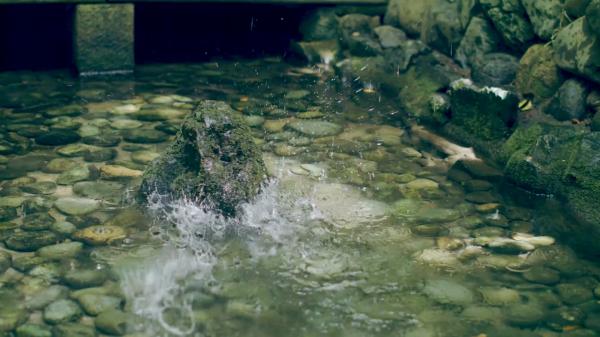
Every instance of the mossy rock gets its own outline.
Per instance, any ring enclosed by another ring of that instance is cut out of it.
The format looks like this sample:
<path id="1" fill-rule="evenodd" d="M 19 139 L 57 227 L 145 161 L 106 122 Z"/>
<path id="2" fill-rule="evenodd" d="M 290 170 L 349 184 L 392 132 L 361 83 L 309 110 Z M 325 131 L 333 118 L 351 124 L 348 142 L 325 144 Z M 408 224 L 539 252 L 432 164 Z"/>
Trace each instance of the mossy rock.
<path id="1" fill-rule="evenodd" d="M 237 205 L 252 198 L 258 193 L 266 175 L 266 171 L 260 150 L 252 140 L 251 130 L 242 117 L 224 102 L 214 101 L 202 101 L 185 119 L 173 142 L 165 152 L 150 165 L 143 175 L 143 181 L 139 192 L 142 200 L 146 201 L 155 196 L 163 196 L 169 200 L 186 197 L 206 205 L 213 206 L 223 214 L 229 216 L 235 216 Z"/>

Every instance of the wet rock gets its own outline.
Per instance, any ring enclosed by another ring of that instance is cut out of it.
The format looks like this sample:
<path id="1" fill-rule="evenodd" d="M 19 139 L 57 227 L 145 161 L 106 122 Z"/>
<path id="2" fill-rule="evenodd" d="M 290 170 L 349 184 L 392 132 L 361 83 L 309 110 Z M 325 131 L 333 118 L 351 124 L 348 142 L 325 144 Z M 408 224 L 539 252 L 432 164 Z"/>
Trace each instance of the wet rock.
<path id="1" fill-rule="evenodd" d="M 41 257 L 51 260 L 59 260 L 76 257 L 83 249 L 83 244 L 79 242 L 66 242 L 40 248 L 36 253 Z"/>
<path id="2" fill-rule="evenodd" d="M 595 32 L 596 36 L 600 37 L 600 2 L 596 0 L 591 0 L 589 5 L 587 7 L 585 13 L 586 19 L 589 27 L 592 32 Z"/>
<path id="3" fill-rule="evenodd" d="M 214 204 L 224 215 L 234 215 L 238 204 L 255 196 L 259 190 L 266 173 L 260 152 L 252 140 L 250 129 L 239 115 L 234 112 L 228 104 L 215 101 L 204 101 L 185 120 L 174 142 L 160 158 L 154 161 L 144 174 L 140 194 L 143 199 L 149 198 L 154 192 L 171 197 L 186 196 Z"/>
<path id="4" fill-rule="evenodd" d="M 131 158 L 133 162 L 141 164 L 148 164 L 159 157 L 161 155 L 157 153 L 152 151 L 143 150 L 141 151 L 136 151 L 131 154 Z"/>
<path id="5" fill-rule="evenodd" d="M 505 305 L 518 303 L 522 300 L 519 292 L 513 289 L 503 287 L 499 288 L 486 287 L 482 287 L 479 291 L 481 294 L 485 303 L 495 306 L 505 306 Z"/>
<path id="6" fill-rule="evenodd" d="M 54 146 L 63 145 L 74 143 L 80 140 L 81 136 L 76 132 L 68 130 L 53 130 L 36 137 L 35 140 L 37 144 L 44 145 Z"/>
<path id="7" fill-rule="evenodd" d="M 84 215 L 92 212 L 96 210 L 100 207 L 100 202 L 96 200 L 87 198 L 69 197 L 60 198 L 55 202 L 54 206 L 59 210 L 64 213 L 68 215 Z"/>
<path id="8" fill-rule="evenodd" d="M 126 333 L 127 329 L 128 323 L 131 319 L 128 314 L 118 310 L 110 310 L 102 313 L 96 317 L 95 322 L 96 328 L 100 331 L 108 334 L 115 335 L 122 335 Z"/>
<path id="9" fill-rule="evenodd" d="M 52 329 L 54 336 L 71 337 L 96 337 L 96 333 L 94 327 L 86 325 L 75 323 L 67 323 L 65 324 L 61 324 L 56 326 Z"/>
<path id="10" fill-rule="evenodd" d="M 96 294 L 85 294 L 78 297 L 78 301 L 86 313 L 93 316 L 96 316 L 103 312 L 110 310 L 119 309 L 123 301 L 120 298 L 112 296 Z"/>
<path id="11" fill-rule="evenodd" d="M 34 310 L 38 310 L 42 309 L 51 303 L 59 299 L 66 298 L 69 292 L 68 288 L 58 285 L 52 285 L 47 288 L 41 290 L 35 293 L 25 301 L 25 305 L 27 309 Z"/>
<path id="12" fill-rule="evenodd" d="M 287 100 L 300 100 L 311 95 L 311 92 L 307 90 L 300 89 L 298 90 L 292 90 L 287 92 L 284 97 Z"/>
<path id="13" fill-rule="evenodd" d="M 498 50 L 501 43 L 501 38 L 498 33 L 487 19 L 480 17 L 473 17 L 467 27 L 463 37 L 456 51 L 455 59 L 464 67 L 465 67 L 475 64 L 483 59 L 486 54 L 491 53 Z"/>
<path id="14" fill-rule="evenodd" d="M 11 267 L 12 263 L 12 257 L 9 253 L 4 251 L 0 251 L 0 275 L 4 273 L 7 269 Z"/>
<path id="15" fill-rule="evenodd" d="M 58 236 L 54 233 L 50 231 L 39 231 L 35 232 L 17 232 L 13 233 L 10 237 L 5 240 L 5 243 L 8 248 L 19 251 L 34 251 L 38 249 L 48 245 L 53 244 L 59 240 Z"/>
<path id="16" fill-rule="evenodd" d="M 106 179 L 129 179 L 143 176 L 143 171 L 128 168 L 123 166 L 117 165 L 102 165 L 100 169 L 101 176 Z"/>
<path id="17" fill-rule="evenodd" d="M 61 299 L 56 301 L 49 304 L 44 310 L 43 316 L 45 321 L 53 325 L 70 321 L 74 321 L 80 317 L 82 313 L 80 307 L 74 302 L 70 300 L 65 299 Z"/>
<path id="18" fill-rule="evenodd" d="M 55 158 L 50 161 L 43 170 L 44 172 L 53 173 L 61 173 L 76 168 L 79 164 L 76 162 L 72 160 L 64 158 Z"/>
<path id="19" fill-rule="evenodd" d="M 68 157 L 77 157 L 85 155 L 89 150 L 90 146 L 86 144 L 78 143 L 74 143 L 76 144 L 71 144 L 63 146 L 56 150 L 56 152 L 63 156 Z"/>
<path id="20" fill-rule="evenodd" d="M 561 27 L 561 16 L 562 18 L 564 0 L 546 0 L 542 1 L 530 0 L 522 0 L 523 6 L 528 15 L 533 27 L 534 32 L 543 40 L 549 41 L 555 32 Z"/>
<path id="21" fill-rule="evenodd" d="M 474 62 L 472 68 L 472 78 L 478 83 L 488 86 L 501 86 L 511 84 L 516 76 L 519 60 L 515 57 L 509 54 L 501 53 L 491 53 L 483 56 L 478 62 Z"/>
<path id="22" fill-rule="evenodd" d="M 565 27 L 557 34 L 552 44 L 554 51 L 554 58 L 559 67 L 565 70 L 582 76 L 597 83 L 600 83 L 600 72 L 597 71 L 600 66 L 600 38 L 593 34 L 584 17 L 576 20 Z"/>
<path id="23" fill-rule="evenodd" d="M 450 280 L 430 280 L 426 282 L 423 292 L 428 296 L 437 302 L 443 304 L 466 305 L 471 303 L 475 300 L 472 291 L 460 284 Z"/>
<path id="24" fill-rule="evenodd" d="M 459 169 L 463 170 L 467 172 L 473 176 L 478 178 L 490 180 L 497 179 L 502 177 L 502 171 L 496 168 L 491 166 L 487 163 L 481 160 L 462 159 L 456 162 L 453 167 Z"/>
<path id="25" fill-rule="evenodd" d="M 91 226 L 76 232 L 73 236 L 75 239 L 80 240 L 90 245 L 96 246 L 109 244 L 116 241 L 124 239 L 126 237 L 126 233 L 124 229 L 120 227 L 107 225 L 101 225 L 97 226 Z"/>
<path id="26" fill-rule="evenodd" d="M 500 200 L 494 194 L 488 191 L 478 191 L 474 192 L 471 192 L 466 194 L 464 199 L 470 202 L 478 204 L 483 204 L 496 203 Z"/>
<path id="27" fill-rule="evenodd" d="M 111 122 L 110 126 L 115 129 L 120 130 L 136 129 L 141 127 L 144 124 L 141 122 L 136 120 L 126 119 L 116 119 Z"/>
<path id="28" fill-rule="evenodd" d="M 553 116 L 558 120 L 565 121 L 575 119 L 583 119 L 586 114 L 586 101 L 588 94 L 587 88 L 580 82 L 574 79 L 569 79 L 562 84 L 544 111 L 544 112 Z"/>
<path id="29" fill-rule="evenodd" d="M 29 231 L 39 231 L 49 229 L 52 224 L 54 223 L 55 219 L 47 213 L 41 212 L 42 213 L 37 213 L 26 215 L 23 219 L 23 225 L 20 227 L 24 230 Z"/>
<path id="30" fill-rule="evenodd" d="M 535 266 L 530 268 L 530 269 L 523 273 L 523 277 L 527 280 L 531 282 L 539 283 L 549 285 L 557 284 L 560 280 L 560 273 L 553 269 L 541 266 Z"/>
<path id="31" fill-rule="evenodd" d="M 104 162 L 112 160 L 117 157 L 118 153 L 115 149 L 107 148 L 97 148 L 93 147 L 95 148 L 90 148 L 84 153 L 83 157 L 86 162 Z"/>
<path id="32" fill-rule="evenodd" d="M 586 316 L 584 312 L 579 308 L 562 306 L 558 308 L 554 309 L 548 313 L 547 320 L 549 326 L 553 329 L 558 331 L 562 330 L 566 326 L 577 326 L 582 324 Z"/>
<path id="33" fill-rule="evenodd" d="M 12 290 L 10 293 L 8 289 L 0 289 L 0 303 L 2 303 L 2 306 L 0 306 L 0 333 L 8 332 L 16 328 L 18 325 L 23 323 L 26 319 L 26 311 L 22 309 L 21 300 L 16 293 Z"/>
<path id="34" fill-rule="evenodd" d="M 528 20 L 524 9 L 520 1 L 510 0 L 481 0 L 480 2 L 487 15 L 501 35 L 505 43 L 510 47 L 517 50 L 524 50 L 535 37 L 532 25 Z"/>
<path id="35" fill-rule="evenodd" d="M 535 102 L 540 102 L 552 96 L 558 89 L 563 81 L 563 77 L 554 59 L 554 51 L 550 45 L 540 44 L 535 44 L 528 49 L 521 59 L 516 77 L 515 85 L 519 93 L 533 98 Z"/>
<path id="36" fill-rule="evenodd" d="M 79 166 L 64 172 L 57 178 L 56 183 L 60 185 L 71 185 L 77 182 L 86 180 L 90 178 L 91 173 L 87 165 L 82 165 L 84 166 Z"/>
<path id="37" fill-rule="evenodd" d="M 586 327 L 595 331 L 596 331 L 600 330 L 600 314 L 598 313 L 593 313 L 586 318 L 584 323 L 585 327 Z"/>
<path id="38" fill-rule="evenodd" d="M 340 39 L 345 47 L 349 50 L 351 54 L 358 56 L 373 56 L 381 53 L 381 47 L 374 32 L 371 17 L 361 14 L 349 14 L 340 18 L 339 23 Z"/>
<path id="39" fill-rule="evenodd" d="M 52 337 L 52 333 L 49 327 L 44 326 L 40 325 L 27 323 L 18 327 L 15 332 L 16 332 L 16 337 Z"/>
<path id="40" fill-rule="evenodd" d="M 73 192 L 80 196 L 94 199 L 103 200 L 114 203 L 120 202 L 122 195 L 123 185 L 117 182 L 107 181 L 83 181 L 77 183 L 73 185 Z"/>
<path id="41" fill-rule="evenodd" d="M 147 143 L 149 144 L 154 143 L 158 143 L 166 141 L 168 139 L 168 135 L 164 132 L 153 129 L 137 128 L 139 129 L 124 130 L 123 135 L 123 139 L 129 142 L 134 143 Z"/>
<path id="42" fill-rule="evenodd" d="M 544 309 L 536 303 L 529 303 L 525 304 L 517 304 L 509 306 L 503 311 L 505 317 L 508 322 L 512 325 L 520 327 L 526 327 L 537 326 L 544 318 L 546 314 Z"/>
<path id="43" fill-rule="evenodd" d="M 24 192 L 34 194 L 43 194 L 47 195 L 52 194 L 56 191 L 56 183 L 49 181 L 44 181 L 42 182 L 38 182 L 26 185 L 20 187 Z"/>
<path id="44" fill-rule="evenodd" d="M 77 116 L 85 112 L 86 112 L 86 108 L 76 104 L 69 104 L 71 105 L 60 106 L 62 107 L 57 107 L 49 109 L 45 112 L 45 115 L 49 117 L 68 116 Z"/>
<path id="45" fill-rule="evenodd" d="M 68 272 L 63 276 L 63 279 L 66 284 L 73 288 L 79 289 L 99 286 L 103 284 L 107 279 L 107 272 L 104 270 L 88 269 L 80 270 L 76 269 Z"/>
<path id="46" fill-rule="evenodd" d="M 76 226 L 73 224 L 67 221 L 58 221 L 53 224 L 52 225 L 50 229 L 54 232 L 60 235 L 67 236 L 67 237 L 71 235 L 76 230 Z"/>
<path id="47" fill-rule="evenodd" d="M 481 139 L 486 140 L 502 139 L 508 135 L 515 120 L 518 109 L 518 99 L 516 95 L 510 92 L 500 89 L 492 87 L 479 88 L 473 85 L 467 80 L 460 80 L 452 84 L 449 92 L 452 112 L 451 122 L 459 126 L 467 132 Z"/>
<path id="48" fill-rule="evenodd" d="M 294 121 L 286 125 L 290 129 L 311 137 L 323 137 L 336 135 L 342 132 L 343 128 L 336 124 L 329 122 L 325 121 L 307 120 L 301 120 L 297 121 Z"/>
<path id="49" fill-rule="evenodd" d="M 303 40 L 308 41 L 328 40 L 337 38 L 337 35 L 339 20 L 333 8 L 320 8 L 308 14 L 302 21 L 300 25 L 299 30 L 302 35 Z"/>
<path id="50" fill-rule="evenodd" d="M 341 49 L 338 40 L 324 40 L 322 41 L 302 41 L 292 44 L 292 51 L 296 52 L 300 56 L 306 59 L 310 63 L 319 63 L 330 64 L 339 60 Z"/>
<path id="51" fill-rule="evenodd" d="M 535 250 L 535 246 L 526 242 L 514 240 L 506 238 L 498 238 L 493 240 L 486 245 L 488 249 L 500 254 L 519 254 Z"/>
<path id="52" fill-rule="evenodd" d="M 17 212 L 15 208 L 13 207 L 8 206 L 6 207 L 0 207 L 0 222 L 8 221 L 13 219 L 17 217 Z"/>
<path id="53" fill-rule="evenodd" d="M 562 300 L 566 303 L 570 305 L 574 305 L 582 303 L 593 299 L 594 298 L 592 290 L 580 284 L 576 283 L 564 283 L 556 285 L 556 288 Z"/>
<path id="54" fill-rule="evenodd" d="M 377 27 L 373 29 L 378 38 L 380 43 L 383 48 L 395 48 L 400 47 L 406 42 L 407 38 L 406 34 L 401 30 L 392 26 L 386 25 Z"/>

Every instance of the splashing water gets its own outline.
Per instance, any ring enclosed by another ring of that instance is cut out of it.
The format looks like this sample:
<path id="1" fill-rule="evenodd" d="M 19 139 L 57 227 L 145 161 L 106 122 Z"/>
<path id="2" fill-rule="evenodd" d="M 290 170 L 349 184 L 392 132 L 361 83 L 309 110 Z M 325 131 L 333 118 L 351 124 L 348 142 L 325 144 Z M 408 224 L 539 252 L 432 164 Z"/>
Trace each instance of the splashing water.
<path id="1" fill-rule="evenodd" d="M 226 218 L 202 204 L 198 204 L 189 199 L 184 199 L 165 204 L 160 197 L 151 198 L 149 209 L 159 219 L 152 230 L 165 243 L 158 255 L 132 265 L 127 265 L 117 269 L 121 277 L 122 288 L 134 313 L 145 319 L 158 323 L 158 327 L 144 324 L 147 333 L 182 336 L 194 335 L 196 328 L 191 303 L 194 299 L 192 294 L 187 294 L 185 284 L 192 283 L 205 289 L 219 287 L 213 276 L 213 269 L 219 262 L 219 251 L 226 249 L 229 240 L 236 238 L 246 244 L 253 260 L 277 254 L 282 246 L 289 252 L 299 246 L 298 233 L 304 229 L 306 221 L 320 219 L 321 215 L 309 198 L 299 197 L 280 188 L 277 180 L 271 180 L 263 189 L 260 195 L 254 200 L 241 206 L 240 216 L 234 219 Z M 176 323 L 170 321 L 165 313 L 175 312 L 179 318 Z"/>

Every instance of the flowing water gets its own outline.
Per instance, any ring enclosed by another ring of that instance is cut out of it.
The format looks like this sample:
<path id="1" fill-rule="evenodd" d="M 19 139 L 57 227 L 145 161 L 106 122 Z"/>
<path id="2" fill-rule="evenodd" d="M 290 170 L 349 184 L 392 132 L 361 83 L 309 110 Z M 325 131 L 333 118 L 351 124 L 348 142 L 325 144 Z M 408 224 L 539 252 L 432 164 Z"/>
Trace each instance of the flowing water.
<path id="1" fill-rule="evenodd" d="M 553 239 L 547 229 L 568 227 L 570 223 L 557 202 L 548 197 L 529 195 L 505 183 L 495 169 L 475 161 L 453 166 L 457 152 L 465 150 L 416 127 L 401 124 L 396 105 L 360 79 L 339 77 L 326 67 L 299 68 L 274 58 L 251 61 L 227 61 L 190 65 L 156 65 L 139 67 L 135 78 L 74 79 L 65 72 L 0 74 L 1 141 L 0 242 L 0 336 L 85 336 L 104 335 L 155 336 L 467 336 L 595 336 L 600 330 L 599 265 L 576 255 L 566 235 Z M 135 194 L 143 170 L 169 143 L 180 122 L 199 99 L 224 100 L 246 117 L 272 176 L 256 199 L 244 205 L 240 217 L 227 220 L 185 199 L 166 206 L 158 202 L 137 206 Z"/>

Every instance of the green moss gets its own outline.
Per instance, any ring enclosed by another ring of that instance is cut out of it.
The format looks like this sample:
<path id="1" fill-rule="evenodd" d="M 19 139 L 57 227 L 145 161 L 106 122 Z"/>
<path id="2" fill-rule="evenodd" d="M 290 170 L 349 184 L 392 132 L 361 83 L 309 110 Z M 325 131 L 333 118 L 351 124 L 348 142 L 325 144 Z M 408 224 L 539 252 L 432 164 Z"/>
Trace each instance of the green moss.
<path id="1" fill-rule="evenodd" d="M 260 150 L 252 140 L 251 131 L 243 119 L 224 102 L 204 101 L 186 118 L 177 134 L 174 142 L 144 173 L 140 194 L 144 201 L 155 192 L 174 198 L 188 197 L 215 206 L 226 215 L 235 215 L 236 209 L 241 202 L 248 201 L 257 194 L 266 176 L 266 172 Z"/>
<path id="2" fill-rule="evenodd" d="M 519 127 L 514 131 L 510 137 L 502 146 L 499 156 L 498 160 L 502 163 L 506 163 L 517 151 L 526 151 L 534 145 L 538 138 L 542 135 L 543 131 L 542 126 L 535 124 L 531 126 Z"/>

